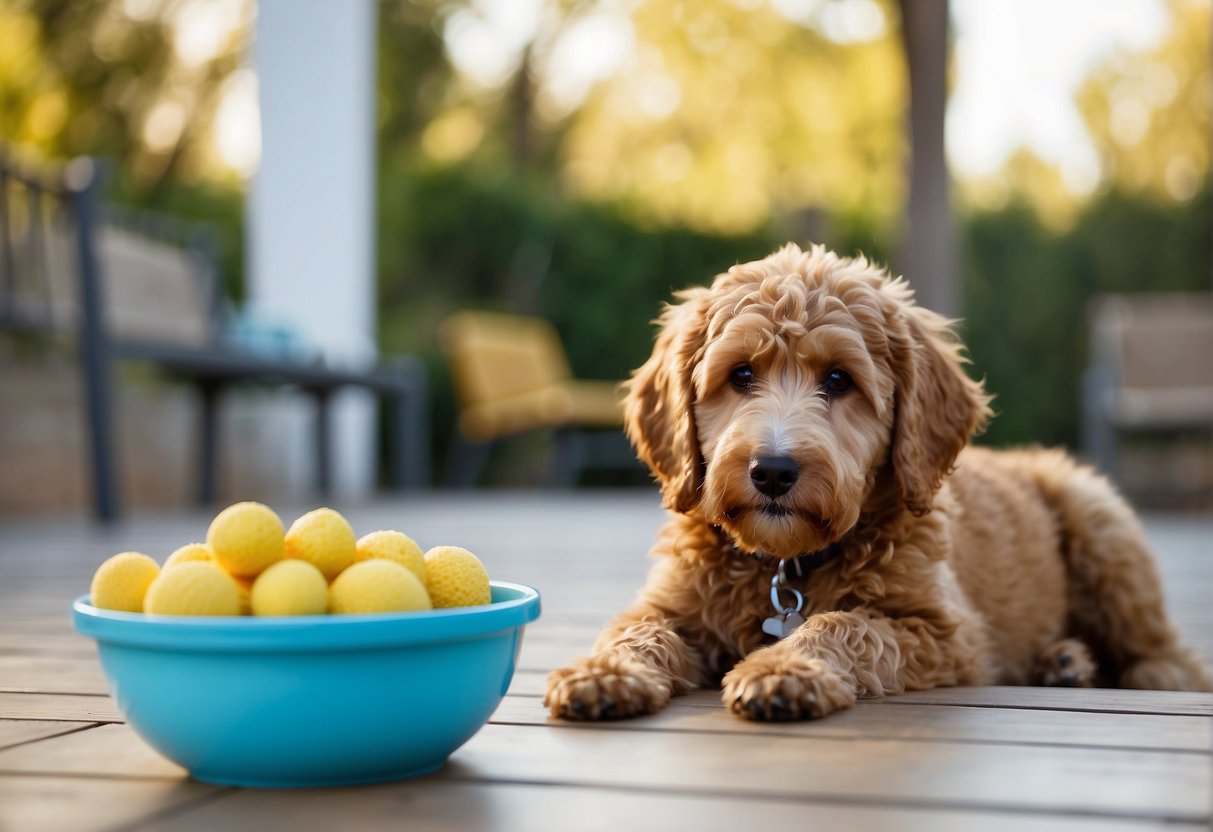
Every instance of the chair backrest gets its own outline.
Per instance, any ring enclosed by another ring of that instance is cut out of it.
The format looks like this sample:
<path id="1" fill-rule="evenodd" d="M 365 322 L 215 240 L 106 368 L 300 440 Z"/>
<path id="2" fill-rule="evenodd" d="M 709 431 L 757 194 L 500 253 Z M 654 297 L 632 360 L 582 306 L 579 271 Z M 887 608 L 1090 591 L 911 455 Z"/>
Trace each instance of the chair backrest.
<path id="1" fill-rule="evenodd" d="M 1120 388 L 1129 389 L 1175 389 L 1213 386 L 1213 292 L 1181 292 L 1132 295 L 1110 295 L 1099 298 L 1092 307 L 1093 349 L 1092 360 L 1112 370 Z"/>
<path id="2" fill-rule="evenodd" d="M 79 199 L 93 199 L 94 190 L 76 191 L 55 176 L 17 167 L 0 155 L 0 326 L 47 332 L 78 332 L 83 308 L 82 236 L 97 265 L 92 274 L 106 339 L 164 343 L 201 348 L 216 336 L 217 310 L 213 270 L 200 252 L 184 242 L 185 233 L 158 235 L 109 223 L 81 222 Z M 167 219 L 158 225 L 168 229 Z"/>
<path id="3" fill-rule="evenodd" d="M 96 230 L 94 243 L 102 284 L 103 313 L 108 337 L 115 340 L 165 343 L 191 347 L 205 347 L 214 336 L 213 304 L 203 267 L 192 252 L 177 246 L 112 225 L 106 225 Z M 55 320 L 73 328 L 78 318 L 80 298 L 76 248 L 73 229 L 63 229 L 50 236 L 47 260 L 51 304 Z"/>
<path id="4" fill-rule="evenodd" d="M 481 311 L 462 311 L 443 322 L 440 335 L 443 347 L 449 361 L 460 407 L 464 409 L 558 386 L 572 377 L 560 338 L 552 325 L 544 319 Z"/>

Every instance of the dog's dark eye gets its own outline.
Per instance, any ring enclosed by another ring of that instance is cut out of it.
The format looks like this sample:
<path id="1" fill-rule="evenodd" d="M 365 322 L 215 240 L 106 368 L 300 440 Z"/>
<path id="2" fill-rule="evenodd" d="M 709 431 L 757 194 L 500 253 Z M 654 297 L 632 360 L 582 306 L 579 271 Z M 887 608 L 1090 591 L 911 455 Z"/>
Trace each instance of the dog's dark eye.
<path id="1" fill-rule="evenodd" d="M 850 390 L 853 385 L 853 379 L 843 370 L 836 369 L 829 372 L 823 381 L 822 386 L 827 395 L 832 396 L 840 395 Z"/>
<path id="2" fill-rule="evenodd" d="M 754 380 L 754 373 L 751 365 L 741 365 L 734 369 L 730 376 L 730 381 L 734 388 L 743 392 L 749 391 L 752 387 Z"/>

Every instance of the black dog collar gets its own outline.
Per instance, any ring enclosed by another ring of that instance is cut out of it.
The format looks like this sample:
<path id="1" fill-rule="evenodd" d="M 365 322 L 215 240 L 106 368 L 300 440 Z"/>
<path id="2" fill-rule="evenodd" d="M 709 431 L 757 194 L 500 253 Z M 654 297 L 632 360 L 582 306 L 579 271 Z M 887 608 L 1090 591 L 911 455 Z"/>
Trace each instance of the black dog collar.
<path id="1" fill-rule="evenodd" d="M 804 554 L 795 558 L 787 559 L 784 563 L 784 573 L 787 578 L 801 578 L 838 557 L 842 552 L 842 546 L 837 542 L 827 547 L 812 553 Z"/>
<path id="2" fill-rule="evenodd" d="M 759 552 L 747 553 L 734 546 L 734 553 L 740 556 L 748 556 L 760 562 L 782 562 L 786 578 L 802 578 L 840 556 L 843 549 L 841 542 L 836 542 L 823 549 L 788 559 L 781 559 L 771 555 Z"/>

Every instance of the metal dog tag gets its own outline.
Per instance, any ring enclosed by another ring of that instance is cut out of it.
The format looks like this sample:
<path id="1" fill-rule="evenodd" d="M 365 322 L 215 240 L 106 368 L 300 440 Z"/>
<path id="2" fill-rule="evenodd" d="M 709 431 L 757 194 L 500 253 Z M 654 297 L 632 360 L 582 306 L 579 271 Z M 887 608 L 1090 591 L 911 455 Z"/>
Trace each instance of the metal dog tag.
<path id="1" fill-rule="evenodd" d="M 801 592 L 793 587 L 787 585 L 785 570 L 786 561 L 781 561 L 771 581 L 770 600 L 777 614 L 763 620 L 762 628 L 763 632 L 777 639 L 782 639 L 790 635 L 806 621 L 800 613 L 804 606 L 804 598 Z M 792 605 L 784 605 L 781 593 L 790 595 Z"/>
<path id="2" fill-rule="evenodd" d="M 763 632 L 777 639 L 781 639 L 790 635 L 805 622 L 805 618 L 797 612 L 789 611 L 781 615 L 768 617 L 763 621 L 762 628 Z"/>

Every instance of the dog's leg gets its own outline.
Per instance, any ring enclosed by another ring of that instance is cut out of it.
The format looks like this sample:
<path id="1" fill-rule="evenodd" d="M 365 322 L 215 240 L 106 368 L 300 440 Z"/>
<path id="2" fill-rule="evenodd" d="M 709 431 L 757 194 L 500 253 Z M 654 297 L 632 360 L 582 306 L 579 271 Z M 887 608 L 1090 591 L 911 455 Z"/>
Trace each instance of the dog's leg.
<path id="1" fill-rule="evenodd" d="M 659 711 L 673 695 L 688 692 L 705 683 L 701 658 L 676 631 L 666 615 L 656 608 L 642 602 L 619 616 L 599 637 L 590 656 L 549 674 L 544 702 L 553 716 L 574 720 L 616 719 Z"/>
<path id="2" fill-rule="evenodd" d="M 871 696 L 949 685 L 978 683 L 983 680 L 975 649 L 966 630 L 955 622 L 932 622 L 912 616 L 888 618 L 868 609 L 814 615 L 788 638 L 750 654 L 723 678 L 722 701 L 736 714 L 754 720 L 782 720 L 818 718 L 853 705 L 858 695 Z"/>
<path id="3" fill-rule="evenodd" d="M 1100 666 L 1116 686 L 1127 688 L 1213 691 L 1213 676 L 1197 656 L 1182 644 L 1165 606 L 1161 582 L 1150 547 L 1135 514 L 1107 480 L 1090 469 L 1072 464 L 1048 466 L 1037 474 L 1061 519 L 1063 545 L 1070 584 L 1070 616 L 1093 651 Z"/>

